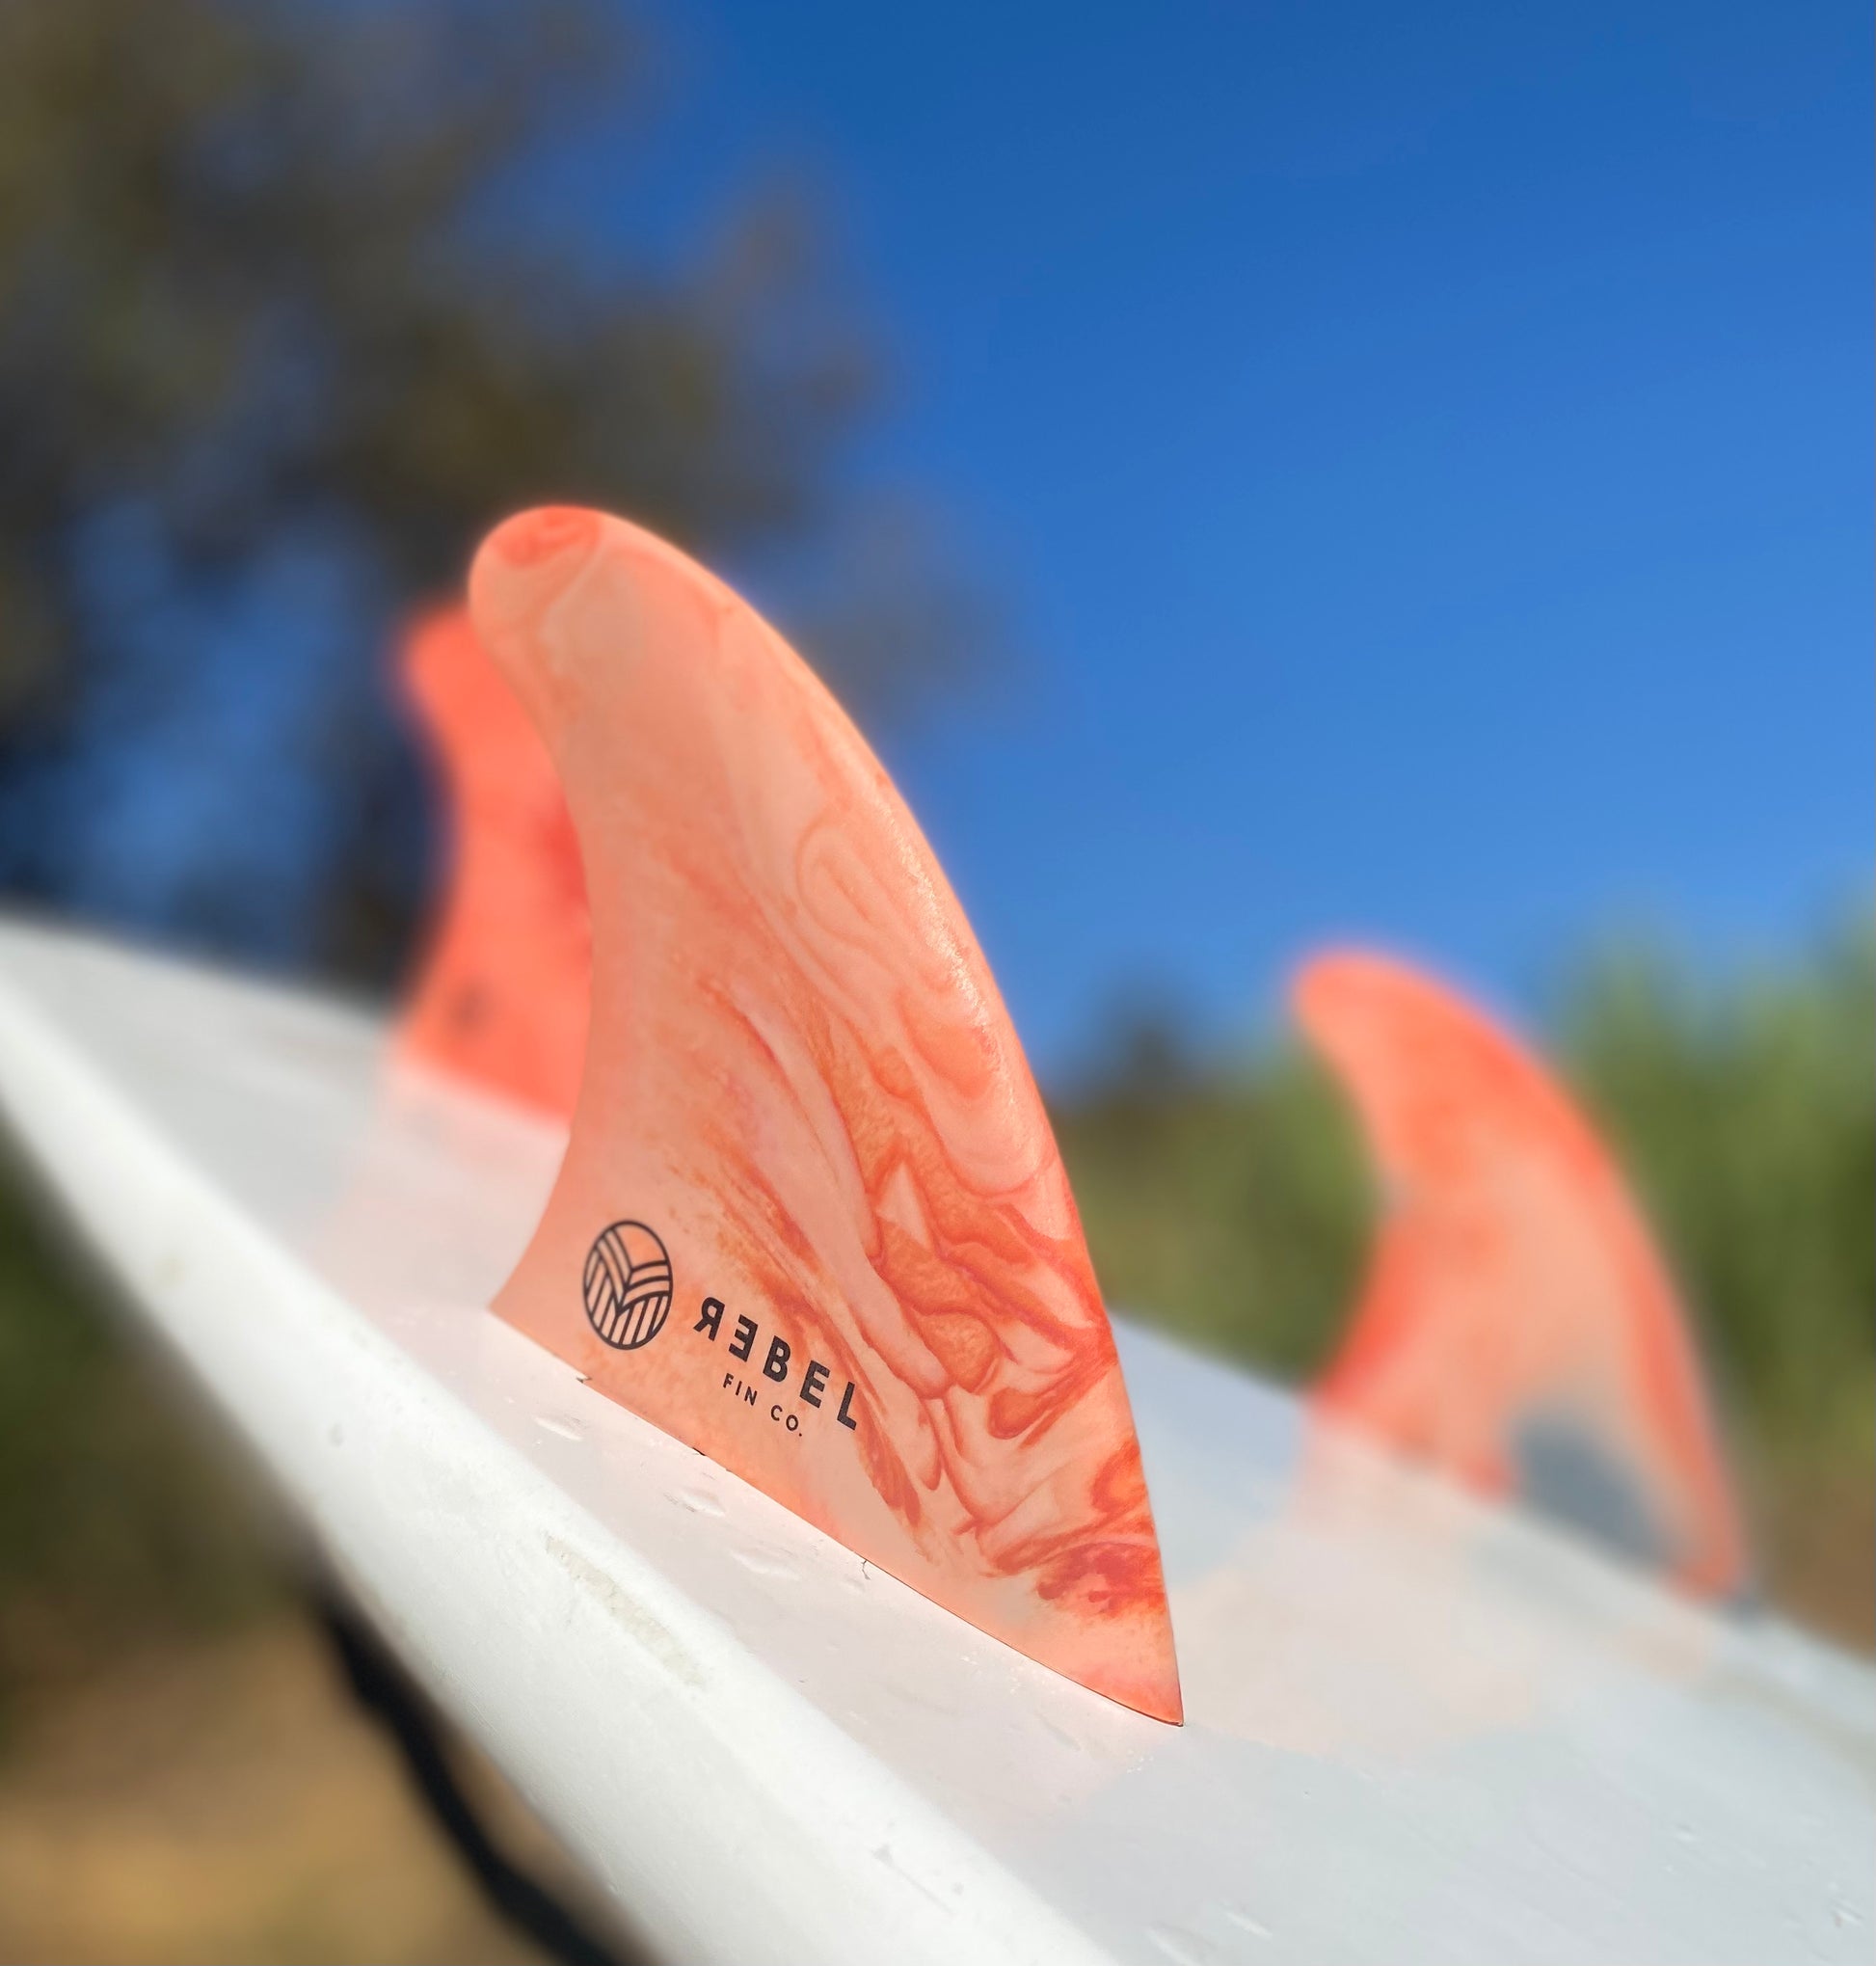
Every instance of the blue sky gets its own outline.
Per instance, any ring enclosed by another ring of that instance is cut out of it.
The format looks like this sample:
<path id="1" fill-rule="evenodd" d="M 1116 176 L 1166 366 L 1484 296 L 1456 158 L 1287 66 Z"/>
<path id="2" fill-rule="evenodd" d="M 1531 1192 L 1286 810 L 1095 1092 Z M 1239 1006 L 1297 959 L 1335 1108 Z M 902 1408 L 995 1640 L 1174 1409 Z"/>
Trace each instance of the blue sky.
<path id="1" fill-rule="evenodd" d="M 1724 961 L 1785 949 L 1867 893 L 1871 875 L 1869 20 L 1850 4 L 1311 5 L 1134 8 L 670 1 L 656 16 L 678 109 L 653 165 L 657 197 L 689 213 L 777 164 L 806 173 L 827 201 L 840 256 L 897 361 L 898 397 L 855 468 L 926 490 L 1003 611 L 1021 661 L 935 722 L 886 738 L 888 759 L 961 892 L 1044 1077 L 1079 1060 L 1116 995 L 1160 989 L 1223 1035 L 1267 1014 L 1286 964 L 1324 936 L 1369 935 L 1431 956 L 1515 1006 L 1595 936 L 1646 928 Z"/>

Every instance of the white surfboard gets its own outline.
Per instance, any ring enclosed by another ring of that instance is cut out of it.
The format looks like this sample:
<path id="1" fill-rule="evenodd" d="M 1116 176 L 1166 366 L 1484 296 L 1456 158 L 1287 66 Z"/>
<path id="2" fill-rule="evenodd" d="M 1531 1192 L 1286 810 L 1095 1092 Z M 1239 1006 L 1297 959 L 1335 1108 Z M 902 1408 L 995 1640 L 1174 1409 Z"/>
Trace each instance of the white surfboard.
<path id="1" fill-rule="evenodd" d="M 1865 1959 L 1876 1916 L 1876 1675 L 1774 1619 L 1716 1616 L 1524 1517 L 1492 1509 L 1344 1439 L 1310 1433 L 1289 1396 L 1122 1325 L 1120 1346 L 1164 1551 L 1187 1710 L 1180 1729 L 1132 1713 L 974 1629 L 615 1403 L 484 1307 L 525 1246 L 557 1170 L 558 1128 L 442 1081 L 388 1087 L 381 1024 L 338 1003 L 18 924 L 0 926 L 0 1108 L 82 1232 L 220 1407 L 406 1660 L 651 1940 L 676 1960 L 819 1961 L 1735 1960 Z"/>

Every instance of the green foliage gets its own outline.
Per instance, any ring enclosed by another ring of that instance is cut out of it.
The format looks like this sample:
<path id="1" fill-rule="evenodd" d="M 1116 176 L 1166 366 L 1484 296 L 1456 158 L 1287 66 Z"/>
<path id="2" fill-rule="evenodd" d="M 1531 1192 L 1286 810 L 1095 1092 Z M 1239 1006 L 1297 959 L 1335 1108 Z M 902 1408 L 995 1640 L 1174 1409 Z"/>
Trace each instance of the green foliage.
<path id="1" fill-rule="evenodd" d="M 1168 1327 L 1207 1350 L 1292 1379 L 1306 1378 L 1321 1361 L 1357 1287 L 1366 1241 L 1368 1201 L 1361 1149 L 1352 1119 L 1323 1069 L 1292 1049 L 1206 1073 L 1179 1066 L 1173 1047 L 1149 1031 L 1134 1033 L 1121 1069 L 1053 1115 L 1101 1282 L 1111 1304 Z"/>
<path id="2" fill-rule="evenodd" d="M 274 1566 L 245 1480 L 193 1407 L 160 1384 L 162 1373 L 124 1341 L 68 1252 L 60 1248 L 40 1194 L 0 1157 L 0 1736 L 5 1731 L 9 1691 L 16 1684 L 83 1671 L 105 1652 L 220 1623 L 264 1602 L 274 1585 Z"/>
<path id="3" fill-rule="evenodd" d="M 1598 964 L 1573 992 L 1562 1022 L 1561 1048 L 1577 1084 L 1621 1148 L 1696 1306 L 1733 1407 L 1768 1441 L 1793 1449 L 1868 1448 L 1876 1416 L 1876 925 L 1867 924 L 1827 945 L 1803 973 L 1752 979 L 1728 992 L 1703 991 L 1658 957 L 1623 956 Z"/>

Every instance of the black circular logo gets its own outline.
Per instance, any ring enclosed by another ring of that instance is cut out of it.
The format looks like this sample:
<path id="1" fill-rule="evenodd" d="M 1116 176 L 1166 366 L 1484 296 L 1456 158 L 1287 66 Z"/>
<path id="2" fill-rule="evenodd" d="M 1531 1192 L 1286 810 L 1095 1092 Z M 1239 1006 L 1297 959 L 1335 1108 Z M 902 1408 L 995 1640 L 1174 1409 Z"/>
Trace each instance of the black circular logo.
<path id="1" fill-rule="evenodd" d="M 668 1254 L 658 1235 L 642 1223 L 622 1220 L 603 1229 L 591 1247 L 583 1269 L 582 1293 L 589 1323 L 603 1342 L 620 1349 L 637 1349 L 656 1337 L 666 1322 L 672 1299 L 672 1274 Z"/>

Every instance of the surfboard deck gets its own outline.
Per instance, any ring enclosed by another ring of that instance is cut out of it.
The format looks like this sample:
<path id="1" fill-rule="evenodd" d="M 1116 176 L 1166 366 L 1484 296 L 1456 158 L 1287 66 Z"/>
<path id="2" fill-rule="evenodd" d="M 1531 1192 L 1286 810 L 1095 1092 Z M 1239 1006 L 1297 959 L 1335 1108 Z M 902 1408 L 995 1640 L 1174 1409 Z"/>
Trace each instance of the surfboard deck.
<path id="1" fill-rule="evenodd" d="M 402 1656 L 655 1945 L 684 1960 L 1163 1961 L 1863 1958 L 1876 1914 L 1876 1675 L 1774 1620 L 1716 1617 L 1517 1514 L 1490 1508 L 1307 1421 L 1288 1396 L 1122 1323 L 1118 1336 L 1167 1570 L 1188 1724 L 1168 1728 L 1054 1675 L 929 1602 L 613 1402 L 484 1307 L 524 1246 L 553 1180 L 564 1137 L 552 1123 L 437 1079 L 387 1077 L 385 1027 L 343 1004 L 21 924 L 0 924 L 0 1109 L 84 1234 L 234 1426 Z"/>

